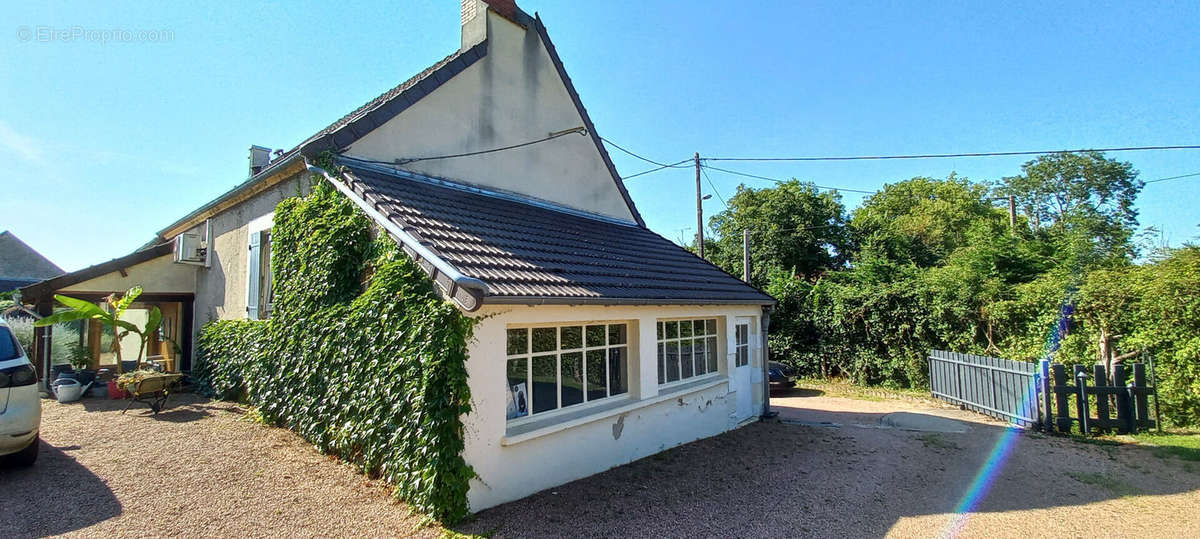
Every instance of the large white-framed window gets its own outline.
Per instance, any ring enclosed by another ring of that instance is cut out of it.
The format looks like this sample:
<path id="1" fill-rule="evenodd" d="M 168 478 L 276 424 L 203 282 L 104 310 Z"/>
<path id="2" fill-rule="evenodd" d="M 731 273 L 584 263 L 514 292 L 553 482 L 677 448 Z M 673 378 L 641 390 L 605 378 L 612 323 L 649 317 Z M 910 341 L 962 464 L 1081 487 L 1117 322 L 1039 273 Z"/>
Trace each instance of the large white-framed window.
<path id="1" fill-rule="evenodd" d="M 584 324 L 570 324 L 511 326 L 507 329 L 506 362 L 507 419 L 511 421 L 531 416 L 537 417 L 559 410 L 628 394 L 629 388 L 629 322 L 592 322 Z"/>
<path id="2" fill-rule="evenodd" d="M 662 385 L 685 381 L 697 377 L 719 373 L 718 350 L 718 322 L 716 318 L 688 319 L 660 319 L 657 323 L 657 335 L 658 383 Z"/>

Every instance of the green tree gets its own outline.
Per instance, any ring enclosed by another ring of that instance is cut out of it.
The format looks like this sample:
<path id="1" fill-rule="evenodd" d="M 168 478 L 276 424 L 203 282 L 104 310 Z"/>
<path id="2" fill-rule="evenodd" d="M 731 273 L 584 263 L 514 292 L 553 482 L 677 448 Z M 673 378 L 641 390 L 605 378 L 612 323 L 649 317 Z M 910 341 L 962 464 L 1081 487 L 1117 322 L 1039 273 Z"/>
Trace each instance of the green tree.
<path id="1" fill-rule="evenodd" d="M 1131 238 L 1138 224 L 1135 201 L 1143 185 L 1130 163 L 1109 159 L 1099 152 L 1047 154 L 1024 164 L 1021 175 L 1005 178 L 997 190 L 998 194 L 1013 196 L 1033 229 L 1055 244 L 1061 262 L 1075 268 L 1117 264 L 1129 261 L 1137 254 Z"/>
<path id="2" fill-rule="evenodd" d="M 1008 227 L 1004 211 L 993 207 L 989 200 L 988 187 L 952 175 L 944 180 L 921 177 L 887 185 L 879 192 L 867 198 L 853 214 L 851 226 L 863 249 L 902 264 L 910 263 L 922 267 L 931 267 L 939 264 L 957 249 L 967 244 L 969 231 L 977 222 L 984 221 L 992 225 L 992 232 L 1001 233 Z"/>
<path id="3" fill-rule="evenodd" d="M 736 194 L 728 200 L 728 208 L 709 219 L 716 236 L 705 245 L 711 261 L 734 275 L 741 275 L 743 268 L 743 230 L 751 230 L 751 283 L 761 287 L 766 286 L 772 271 L 782 271 L 811 278 L 826 271 L 844 267 L 852 247 L 846 228 L 844 207 L 837 192 L 821 192 L 812 184 L 791 179 L 772 188 L 756 189 L 740 186 Z"/>

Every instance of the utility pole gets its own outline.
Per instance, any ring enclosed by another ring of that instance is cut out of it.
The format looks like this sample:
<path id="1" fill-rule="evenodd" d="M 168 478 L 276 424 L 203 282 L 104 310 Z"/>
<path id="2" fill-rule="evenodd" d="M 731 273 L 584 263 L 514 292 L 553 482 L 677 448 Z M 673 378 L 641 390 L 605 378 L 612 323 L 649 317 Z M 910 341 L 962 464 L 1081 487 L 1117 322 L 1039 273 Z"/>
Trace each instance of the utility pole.
<path id="1" fill-rule="evenodd" d="M 750 283 L 750 229 L 744 229 L 743 234 L 743 282 Z"/>
<path id="2" fill-rule="evenodd" d="M 697 240 L 698 254 L 700 258 L 704 258 L 704 247 L 702 199 L 701 186 L 701 177 L 700 158 L 697 151 L 694 156 L 696 193 L 697 234 Z"/>
<path id="3" fill-rule="evenodd" d="M 1016 216 L 1015 197 L 1012 195 L 1008 195 L 1008 200 L 1010 223 L 1010 229 L 1015 235 L 1016 220 Z"/>

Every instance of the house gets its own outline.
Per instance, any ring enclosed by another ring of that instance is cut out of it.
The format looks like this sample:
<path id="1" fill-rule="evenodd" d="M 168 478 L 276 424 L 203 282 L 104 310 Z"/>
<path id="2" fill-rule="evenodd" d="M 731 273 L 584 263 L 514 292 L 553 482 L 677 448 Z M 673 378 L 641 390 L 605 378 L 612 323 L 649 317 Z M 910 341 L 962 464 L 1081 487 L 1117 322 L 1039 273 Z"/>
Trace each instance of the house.
<path id="1" fill-rule="evenodd" d="M 272 310 L 270 268 L 272 213 L 279 201 L 307 190 L 317 169 L 310 163 L 320 152 L 333 151 L 347 181 L 331 182 L 404 248 L 459 309 L 478 319 L 467 365 L 473 409 L 465 418 L 465 459 L 478 475 L 467 494 L 472 511 L 496 505 L 756 420 L 767 408 L 764 330 L 772 298 L 649 230 L 624 187 L 540 19 L 503 0 L 463 0 L 461 49 L 273 159 L 268 148 L 252 147 L 250 179 L 160 231 L 154 246 L 125 257 L 24 289 L 25 298 L 44 309 L 52 292 L 63 291 L 94 297 L 142 283 L 148 302 L 177 303 L 184 337 L 211 320 L 269 317 Z M 185 345 L 179 365 L 188 369 L 190 349 Z"/>
<path id="2" fill-rule="evenodd" d="M 65 273 L 62 269 L 21 240 L 10 231 L 2 231 L 0 235 L 0 293 L 12 291 L 20 287 L 35 283 Z"/>

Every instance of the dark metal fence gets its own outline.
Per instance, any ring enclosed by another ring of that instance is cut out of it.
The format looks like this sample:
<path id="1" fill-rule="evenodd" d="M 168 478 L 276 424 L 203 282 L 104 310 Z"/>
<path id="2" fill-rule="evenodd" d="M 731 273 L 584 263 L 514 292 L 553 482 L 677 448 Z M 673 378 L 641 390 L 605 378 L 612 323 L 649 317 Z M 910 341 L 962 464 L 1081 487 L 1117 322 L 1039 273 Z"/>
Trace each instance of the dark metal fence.
<path id="1" fill-rule="evenodd" d="M 935 397 L 977 412 L 1024 426 L 1036 426 L 1040 421 L 1038 395 L 1037 364 L 969 354 L 932 350 L 929 357 L 931 394 Z"/>

